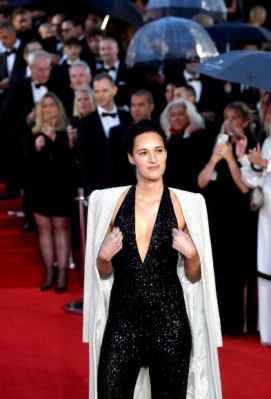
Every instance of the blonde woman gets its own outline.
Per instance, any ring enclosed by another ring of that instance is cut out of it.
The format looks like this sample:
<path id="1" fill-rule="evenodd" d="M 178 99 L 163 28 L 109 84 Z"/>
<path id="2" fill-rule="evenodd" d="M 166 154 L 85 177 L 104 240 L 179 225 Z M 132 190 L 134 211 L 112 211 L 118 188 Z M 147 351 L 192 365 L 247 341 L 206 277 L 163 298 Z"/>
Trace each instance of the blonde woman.
<path id="1" fill-rule="evenodd" d="M 32 129 L 27 150 L 27 155 L 29 170 L 29 188 L 33 213 L 38 230 L 40 249 L 46 268 L 46 277 L 45 282 L 40 288 L 41 291 L 52 289 L 52 285 L 57 276 L 57 281 L 56 292 L 60 293 L 66 291 L 66 267 L 68 260 L 70 250 L 68 229 L 71 207 L 73 196 L 71 176 L 72 176 L 72 159 L 69 147 L 66 129 L 67 123 L 64 109 L 58 97 L 53 93 L 47 92 L 37 105 L 36 120 Z M 57 262 L 57 273 L 54 269 L 54 262 Z"/>

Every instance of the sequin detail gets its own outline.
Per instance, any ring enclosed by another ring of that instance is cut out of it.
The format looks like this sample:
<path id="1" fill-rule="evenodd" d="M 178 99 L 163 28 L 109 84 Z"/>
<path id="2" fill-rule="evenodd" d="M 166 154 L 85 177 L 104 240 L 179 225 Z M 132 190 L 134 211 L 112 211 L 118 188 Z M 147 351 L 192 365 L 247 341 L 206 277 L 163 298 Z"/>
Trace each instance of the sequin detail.
<path id="1" fill-rule="evenodd" d="M 148 365 L 151 379 L 152 399 L 185 399 L 186 395 L 191 347 L 191 333 L 184 300 L 182 288 L 177 275 L 178 252 L 172 248 L 172 229 L 178 226 L 168 187 L 164 188 L 162 197 L 154 226 L 150 243 L 144 262 L 141 261 L 136 242 L 135 231 L 135 185 L 128 192 L 121 206 L 115 219 L 115 226 L 119 227 L 123 235 L 123 248 L 112 260 L 114 271 L 114 281 L 111 293 L 108 318 L 103 338 L 98 371 L 98 399 L 132 399 L 136 380 L 141 366 Z"/>

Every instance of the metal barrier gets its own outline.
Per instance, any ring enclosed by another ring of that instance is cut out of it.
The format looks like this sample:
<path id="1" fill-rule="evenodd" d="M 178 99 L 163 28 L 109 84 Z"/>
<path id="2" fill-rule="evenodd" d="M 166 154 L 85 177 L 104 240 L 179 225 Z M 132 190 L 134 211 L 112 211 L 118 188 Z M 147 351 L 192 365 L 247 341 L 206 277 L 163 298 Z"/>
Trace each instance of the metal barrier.
<path id="1" fill-rule="evenodd" d="M 82 265 L 82 281 L 84 281 L 84 266 L 85 256 L 86 234 L 86 209 L 88 205 L 86 198 L 84 196 L 84 189 L 82 188 L 78 188 L 78 197 L 75 198 L 75 201 L 78 201 L 79 207 L 79 212 L 80 234 L 81 253 Z M 73 302 L 66 304 L 64 307 L 65 310 L 71 313 L 78 314 L 82 314 L 83 312 L 83 301 L 81 300 L 82 301 Z M 83 298 L 83 293 L 82 296 Z"/>

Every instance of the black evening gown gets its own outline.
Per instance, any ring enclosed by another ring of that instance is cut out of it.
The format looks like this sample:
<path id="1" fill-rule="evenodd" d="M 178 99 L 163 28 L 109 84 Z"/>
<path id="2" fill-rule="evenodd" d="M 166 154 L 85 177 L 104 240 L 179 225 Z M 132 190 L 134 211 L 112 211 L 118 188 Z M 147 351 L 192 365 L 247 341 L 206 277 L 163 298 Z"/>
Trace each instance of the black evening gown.
<path id="1" fill-rule="evenodd" d="M 123 234 L 123 249 L 113 257 L 112 261 L 114 269 L 114 281 L 110 298 L 109 313 L 102 344 L 98 370 L 98 399 L 132 399 L 137 377 L 141 366 L 148 365 L 150 374 L 152 399 L 185 399 L 186 395 L 191 347 L 191 333 L 181 284 L 177 275 L 178 252 L 172 248 L 172 229 L 177 227 L 177 222 L 170 196 L 169 189 L 165 186 L 147 254 L 143 262 L 140 257 L 136 243 L 135 228 L 135 186 L 131 186 L 119 210 L 115 220 L 115 226 L 120 228 Z"/>

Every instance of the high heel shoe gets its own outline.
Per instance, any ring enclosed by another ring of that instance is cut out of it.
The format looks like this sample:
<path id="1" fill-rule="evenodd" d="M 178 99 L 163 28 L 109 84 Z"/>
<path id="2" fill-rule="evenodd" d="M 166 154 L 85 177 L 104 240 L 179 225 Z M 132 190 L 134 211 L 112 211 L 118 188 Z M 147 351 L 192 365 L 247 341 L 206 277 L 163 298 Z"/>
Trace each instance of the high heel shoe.
<path id="1" fill-rule="evenodd" d="M 58 293 L 62 293 L 66 291 L 67 290 L 67 286 L 66 285 L 61 287 L 59 286 L 58 285 L 55 289 L 55 292 Z"/>
<path id="2" fill-rule="evenodd" d="M 55 289 L 55 292 L 58 293 L 62 293 L 67 291 L 67 285 L 65 284 L 66 285 L 61 286 L 57 285 Z M 69 276 L 65 275 L 65 281 L 67 284 L 68 278 L 68 277 Z"/>
<path id="3" fill-rule="evenodd" d="M 50 284 L 46 283 L 43 284 L 39 289 L 39 291 L 43 291 L 52 289 L 54 283 L 56 282 L 58 273 L 57 272 L 56 270 L 54 273 Z"/>

